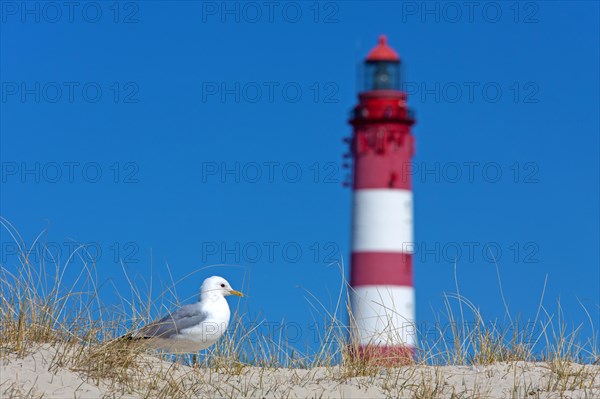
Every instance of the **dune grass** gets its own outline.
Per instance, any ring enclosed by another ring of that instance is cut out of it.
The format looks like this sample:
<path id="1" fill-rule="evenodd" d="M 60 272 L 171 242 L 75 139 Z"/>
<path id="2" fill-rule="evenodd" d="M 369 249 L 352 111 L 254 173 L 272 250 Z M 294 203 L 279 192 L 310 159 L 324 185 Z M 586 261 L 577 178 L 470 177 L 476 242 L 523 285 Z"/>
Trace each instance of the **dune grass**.
<path id="1" fill-rule="evenodd" d="M 53 373 L 64 369 L 78 374 L 84 382 L 100 386 L 107 397 L 125 396 L 162 398 L 185 397 L 266 397 L 323 396 L 342 396 L 359 392 L 377 392 L 377 396 L 426 398 L 493 397 L 497 393 L 483 381 L 505 369 L 514 381 L 503 397 L 545 397 L 552 393 L 566 398 L 576 391 L 585 396 L 600 393 L 600 359 L 597 348 L 596 330 L 588 340 L 580 337 L 578 328 L 567 330 L 563 313 L 549 314 L 543 305 L 543 294 L 534 320 L 521 322 L 507 315 L 508 322 L 487 321 L 477 306 L 462 296 L 457 282 L 456 292 L 445 294 L 445 309 L 437 317 L 435 339 L 420 340 L 414 363 L 399 367 L 377 364 L 352 356 L 352 330 L 347 325 L 345 314 L 349 312 L 347 296 L 351 288 L 342 276 L 336 304 L 330 309 L 307 292 L 308 306 L 323 327 L 318 331 L 320 344 L 316 351 L 304 352 L 289 343 L 281 330 L 266 335 L 260 327 L 268 318 L 248 319 L 246 308 L 234 312 L 228 333 L 191 368 L 191 356 L 174 356 L 152 352 L 117 338 L 137 328 L 178 303 L 175 283 L 171 281 L 156 297 L 151 286 L 122 270 L 130 289 L 126 295 L 99 281 L 95 269 L 82 255 L 86 246 L 77 247 L 66 259 L 47 260 L 48 256 L 33 256 L 28 248 L 39 248 L 40 234 L 29 247 L 10 223 L 0 218 L 3 230 L 19 248 L 18 264 L 0 265 L 0 361 L 3 367 L 40 351 L 46 355 L 45 368 Z M 448 383 L 453 377 L 447 373 L 448 366 L 461 366 L 476 373 L 481 380 L 462 388 Z M 5 381 L 0 387 L 0 393 L 8 397 L 41 397 L 33 387 L 20 387 L 13 381 Z M 540 371 L 539 382 L 529 381 L 522 374 L 528 369 Z M 106 306 L 103 295 L 119 299 Z M 589 322 L 594 330 L 593 316 L 588 312 Z M 350 386 L 355 391 L 342 391 Z"/>

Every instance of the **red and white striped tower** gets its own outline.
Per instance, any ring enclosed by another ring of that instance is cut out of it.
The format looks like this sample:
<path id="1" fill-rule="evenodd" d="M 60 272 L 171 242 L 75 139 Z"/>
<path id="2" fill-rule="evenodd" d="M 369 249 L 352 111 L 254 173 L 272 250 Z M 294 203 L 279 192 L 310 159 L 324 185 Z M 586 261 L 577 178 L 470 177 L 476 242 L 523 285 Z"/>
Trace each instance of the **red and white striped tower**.
<path id="1" fill-rule="evenodd" d="M 365 90 L 359 94 L 359 103 L 354 109 L 349 123 L 353 126 L 353 136 L 351 142 L 351 155 L 354 159 L 353 180 L 353 216 L 351 270 L 351 317 L 353 348 L 351 353 L 362 358 L 388 363 L 405 363 L 414 357 L 415 331 L 413 272 L 413 199 L 410 175 L 410 166 L 414 151 L 414 138 L 411 134 L 411 126 L 416 122 L 407 106 L 407 94 L 401 91 L 400 68 L 400 59 L 396 51 L 387 45 L 386 36 L 380 36 L 378 45 L 371 50 L 364 63 L 365 81 Z"/>

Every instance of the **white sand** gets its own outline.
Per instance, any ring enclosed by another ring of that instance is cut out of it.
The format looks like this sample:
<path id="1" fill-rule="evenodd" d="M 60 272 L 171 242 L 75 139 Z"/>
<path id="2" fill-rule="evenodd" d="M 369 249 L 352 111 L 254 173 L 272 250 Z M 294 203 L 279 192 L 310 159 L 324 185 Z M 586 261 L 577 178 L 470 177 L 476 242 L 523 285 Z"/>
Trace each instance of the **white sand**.
<path id="1" fill-rule="evenodd" d="M 514 398 L 600 398 L 600 366 L 581 365 L 569 363 L 559 370 L 550 368 L 548 364 L 519 362 L 494 364 L 489 366 L 455 366 L 433 367 L 419 366 L 374 370 L 371 376 L 347 377 L 347 371 L 337 367 L 322 367 L 310 369 L 274 369 L 254 367 L 245 367 L 219 371 L 175 365 L 149 355 L 141 355 L 147 367 L 142 367 L 143 373 L 136 375 L 136 388 L 120 386 L 113 381 L 94 381 L 81 372 L 70 370 L 65 367 L 51 367 L 57 351 L 53 348 L 44 346 L 21 358 L 13 354 L 3 356 L 0 362 L 0 397 L 87 398 L 96 398 L 104 396 L 129 398 L 162 396 L 170 398 L 173 387 L 183 388 L 189 397 L 257 397 L 274 398 L 281 397 L 298 398 L 311 397 L 338 398 L 413 397 L 436 398 Z"/>
<path id="2" fill-rule="evenodd" d="M 65 398 L 69 397 L 86 398 L 97 398 L 102 396 L 102 392 L 98 386 L 85 382 L 81 376 L 67 369 L 61 368 L 53 372 L 49 371 L 50 363 L 54 351 L 48 348 L 43 348 L 23 358 L 18 358 L 14 355 L 10 355 L 7 359 L 3 359 L 0 363 L 0 397 L 38 397 Z"/>

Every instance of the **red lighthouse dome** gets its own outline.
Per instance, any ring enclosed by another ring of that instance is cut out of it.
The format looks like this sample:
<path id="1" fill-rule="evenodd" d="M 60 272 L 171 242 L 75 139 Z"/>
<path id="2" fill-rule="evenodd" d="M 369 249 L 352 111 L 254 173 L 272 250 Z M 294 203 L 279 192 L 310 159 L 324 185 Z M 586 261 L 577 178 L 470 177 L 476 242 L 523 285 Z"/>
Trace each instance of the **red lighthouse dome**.
<path id="1" fill-rule="evenodd" d="M 391 47 L 387 45 L 387 36 L 383 35 L 379 35 L 378 45 L 373 48 L 366 57 L 366 61 L 394 61 L 399 62 L 400 60 L 399 56 L 395 50 Z"/>

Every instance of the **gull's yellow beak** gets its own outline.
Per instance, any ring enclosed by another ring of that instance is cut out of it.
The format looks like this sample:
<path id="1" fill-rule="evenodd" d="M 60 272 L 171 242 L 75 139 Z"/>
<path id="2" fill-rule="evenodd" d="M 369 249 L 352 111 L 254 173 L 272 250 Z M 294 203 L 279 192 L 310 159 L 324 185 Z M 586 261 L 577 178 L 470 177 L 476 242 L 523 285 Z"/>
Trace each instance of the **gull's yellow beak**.
<path id="1" fill-rule="evenodd" d="M 242 297 L 244 296 L 242 292 L 236 290 L 232 290 L 228 292 L 232 295 L 233 295 L 237 296 Z"/>

